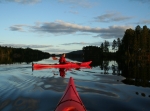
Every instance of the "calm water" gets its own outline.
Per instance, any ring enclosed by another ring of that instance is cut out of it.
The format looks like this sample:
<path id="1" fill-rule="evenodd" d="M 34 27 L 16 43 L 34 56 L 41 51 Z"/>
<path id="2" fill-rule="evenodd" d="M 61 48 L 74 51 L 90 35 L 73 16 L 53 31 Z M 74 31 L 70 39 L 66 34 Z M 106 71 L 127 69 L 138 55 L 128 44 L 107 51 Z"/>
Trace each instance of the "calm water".
<path id="1" fill-rule="evenodd" d="M 61 97 L 62 96 L 67 84 L 70 77 L 73 77 L 76 85 L 77 90 L 87 110 L 88 111 L 150 111 L 150 87 L 144 87 L 132 85 L 125 84 L 121 81 L 127 79 L 120 75 L 115 74 L 111 69 L 107 70 L 101 70 L 99 66 L 95 67 L 92 67 L 92 69 L 81 69 L 77 70 L 75 69 L 71 69 L 67 71 L 64 77 L 60 76 L 59 69 L 48 69 L 37 71 L 32 71 L 31 63 L 29 64 L 24 63 L 20 64 L 16 64 L 4 65 L 0 65 L 0 111 L 53 111 Z M 39 63 L 58 63 L 50 58 L 46 60 L 39 61 Z M 114 62 L 109 62 L 109 66 L 118 65 Z"/>

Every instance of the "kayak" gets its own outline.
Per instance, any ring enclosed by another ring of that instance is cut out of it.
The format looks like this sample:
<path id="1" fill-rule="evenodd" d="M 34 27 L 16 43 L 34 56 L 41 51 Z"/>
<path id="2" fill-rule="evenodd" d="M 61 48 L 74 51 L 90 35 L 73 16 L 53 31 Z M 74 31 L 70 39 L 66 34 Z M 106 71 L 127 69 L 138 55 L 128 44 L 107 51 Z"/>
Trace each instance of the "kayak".
<path id="1" fill-rule="evenodd" d="M 50 68 L 69 68 L 67 69 L 72 68 L 85 68 L 83 67 L 87 68 L 91 68 L 90 65 L 92 61 L 89 61 L 87 62 L 75 63 L 71 62 L 64 64 L 46 64 L 32 63 L 32 69 L 34 70 L 38 70 Z"/>
<path id="2" fill-rule="evenodd" d="M 83 104 L 83 103 L 80 98 L 75 86 L 74 81 L 72 77 L 70 77 L 68 84 L 64 93 L 57 106 L 55 110 L 56 111 L 86 111 L 86 109 L 84 105 Z"/>
<path id="3" fill-rule="evenodd" d="M 64 93 L 57 106 L 55 110 L 56 111 L 86 111 L 86 109 L 84 105 L 83 104 L 83 103 L 80 98 L 75 86 L 74 81 L 72 77 L 70 77 L 68 84 Z"/>
<path id="4" fill-rule="evenodd" d="M 90 61 L 86 62 L 76 63 L 71 62 L 64 64 L 46 64 L 32 63 L 32 69 L 34 70 L 38 70 L 50 68 L 69 68 L 67 69 L 72 68 L 91 68 L 90 65 L 92 61 Z"/>

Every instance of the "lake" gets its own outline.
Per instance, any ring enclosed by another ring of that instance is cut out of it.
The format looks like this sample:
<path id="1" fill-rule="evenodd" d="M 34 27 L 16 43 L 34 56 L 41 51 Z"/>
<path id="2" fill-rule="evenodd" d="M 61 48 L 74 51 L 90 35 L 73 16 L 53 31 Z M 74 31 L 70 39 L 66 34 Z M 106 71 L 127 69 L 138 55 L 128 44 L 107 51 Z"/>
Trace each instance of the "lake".
<path id="1" fill-rule="evenodd" d="M 73 76 L 76 86 L 77 90 L 87 110 L 88 111 L 150 111 L 150 87 L 141 85 L 132 84 L 135 79 L 130 79 L 130 82 L 127 82 L 128 79 L 120 74 L 126 71 L 118 71 L 113 69 L 119 66 L 115 61 L 111 61 L 107 63 L 107 67 L 104 66 L 103 69 L 99 66 L 95 66 L 90 69 L 83 68 L 83 69 L 68 69 L 65 75 L 60 75 L 59 69 L 54 68 L 50 69 L 38 70 L 32 70 L 32 63 L 26 64 L 28 63 L 0 64 L 0 111 L 54 111 L 56 106 L 63 94 L 68 82 L 69 78 Z M 51 58 L 36 62 L 37 63 L 59 63 L 55 60 Z M 69 61 L 73 61 L 74 60 L 66 59 Z M 74 62 L 78 62 L 75 59 Z M 125 72 L 129 74 L 129 71 Z M 131 70 L 132 73 L 132 69 Z"/>

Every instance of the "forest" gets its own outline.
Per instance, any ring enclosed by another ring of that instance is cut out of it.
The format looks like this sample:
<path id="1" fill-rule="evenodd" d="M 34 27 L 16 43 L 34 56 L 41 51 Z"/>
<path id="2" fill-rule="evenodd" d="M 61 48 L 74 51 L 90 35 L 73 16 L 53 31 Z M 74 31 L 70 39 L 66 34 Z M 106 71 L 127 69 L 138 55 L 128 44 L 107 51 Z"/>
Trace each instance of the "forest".
<path id="1" fill-rule="evenodd" d="M 100 70 L 104 70 L 104 74 L 108 74 L 108 72 L 111 68 L 113 70 L 113 74 L 117 74 L 119 75 L 121 71 L 121 75 L 127 78 L 121 82 L 132 85 L 147 87 L 150 87 L 150 82 L 149 84 L 150 78 L 150 30 L 147 26 L 143 26 L 142 29 L 139 25 L 134 28 L 136 29 L 131 29 L 131 28 L 126 30 L 121 40 L 119 38 L 110 43 L 108 41 L 104 41 L 100 46 L 89 46 L 83 47 L 83 56 L 85 61 L 89 60 L 93 60 L 95 62 L 92 62 L 92 66 L 98 66 L 102 69 Z M 118 66 L 113 65 L 110 67 L 108 66 L 108 62 L 113 60 L 116 61 L 118 65 Z"/>
<path id="2" fill-rule="evenodd" d="M 26 49 L 20 48 L 15 48 L 4 46 L 0 46 L 0 64 L 4 64 L 18 62 L 25 62 L 29 63 L 27 62 L 37 61 L 42 59 L 49 58 L 50 56 L 50 54 L 46 52 L 43 52 L 38 50 L 34 50 L 30 48 L 24 48 Z"/>
<path id="3" fill-rule="evenodd" d="M 143 27 L 142 29 L 139 25 L 134 29 L 136 30 L 130 29 L 128 29 L 126 30 L 122 40 L 121 44 L 117 53 L 123 55 L 123 56 L 133 60 L 144 60 L 149 61 L 150 59 L 150 30 L 147 26 L 143 26 Z"/>
<path id="4" fill-rule="evenodd" d="M 143 26 L 142 29 L 139 25 L 134 28 L 136 29 L 131 29 L 131 28 L 126 30 L 124 35 L 121 40 L 119 37 L 117 40 L 113 40 L 112 45 L 107 41 L 105 40 L 103 44 L 102 42 L 100 46 L 89 46 L 83 47 L 83 53 L 84 59 L 91 59 L 93 60 L 94 58 L 99 59 L 112 59 L 110 60 L 117 59 L 124 59 L 137 60 L 141 60 L 150 61 L 150 30 L 147 26 Z M 111 48 L 111 52 L 110 50 Z"/>

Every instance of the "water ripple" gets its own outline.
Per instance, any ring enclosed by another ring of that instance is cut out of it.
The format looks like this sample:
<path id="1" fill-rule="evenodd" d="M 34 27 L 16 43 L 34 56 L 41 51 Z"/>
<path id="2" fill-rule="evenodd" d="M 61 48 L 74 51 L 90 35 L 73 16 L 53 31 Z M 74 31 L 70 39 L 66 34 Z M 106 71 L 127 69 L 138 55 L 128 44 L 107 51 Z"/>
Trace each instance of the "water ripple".
<path id="1" fill-rule="evenodd" d="M 81 70 L 72 69 L 67 71 L 64 77 L 61 77 L 59 73 L 59 69 L 49 69 L 38 71 L 32 71 L 31 64 L 15 64 L 13 65 L 1 65 L 0 70 L 0 111 L 19 111 L 23 110 L 30 111 L 52 111 L 55 107 L 63 94 L 68 82 L 69 78 L 73 77 L 78 92 L 82 99 L 84 104 L 88 111 L 99 111 L 99 108 L 103 108 L 105 111 L 109 111 L 115 108 L 114 110 L 122 110 L 120 109 L 129 110 L 141 110 L 150 109 L 149 103 L 150 101 L 150 88 L 137 87 L 132 85 L 126 85 L 121 82 L 125 78 L 121 76 L 106 74 L 101 74 L 102 70 L 96 69 L 97 70 L 91 69 L 79 69 Z"/>

